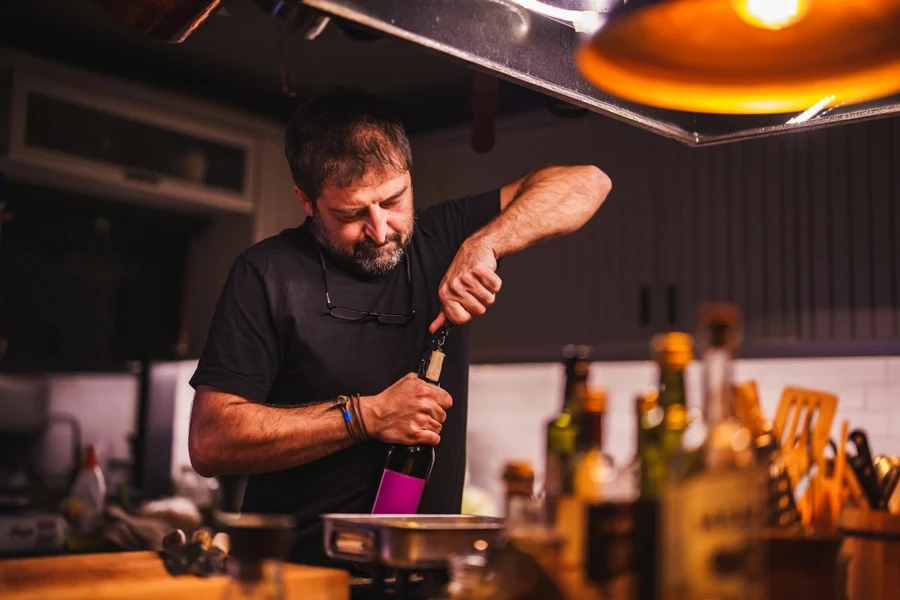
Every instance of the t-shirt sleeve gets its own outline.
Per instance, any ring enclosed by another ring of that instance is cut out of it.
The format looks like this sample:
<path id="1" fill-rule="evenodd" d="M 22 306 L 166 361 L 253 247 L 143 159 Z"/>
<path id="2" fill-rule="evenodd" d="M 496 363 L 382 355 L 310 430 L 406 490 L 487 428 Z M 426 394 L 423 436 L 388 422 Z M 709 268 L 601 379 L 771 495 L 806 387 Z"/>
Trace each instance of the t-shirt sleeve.
<path id="1" fill-rule="evenodd" d="M 488 223 L 500 213 L 500 188 L 479 194 L 446 201 L 423 210 L 420 219 L 421 226 L 451 260 L 465 240 Z"/>
<path id="2" fill-rule="evenodd" d="M 262 275 L 257 268 L 243 257 L 239 257 L 233 265 L 217 305 L 204 349 L 190 384 L 195 388 L 200 385 L 208 385 L 256 402 L 265 402 L 282 362 L 282 346 L 278 332 L 272 303 Z"/>

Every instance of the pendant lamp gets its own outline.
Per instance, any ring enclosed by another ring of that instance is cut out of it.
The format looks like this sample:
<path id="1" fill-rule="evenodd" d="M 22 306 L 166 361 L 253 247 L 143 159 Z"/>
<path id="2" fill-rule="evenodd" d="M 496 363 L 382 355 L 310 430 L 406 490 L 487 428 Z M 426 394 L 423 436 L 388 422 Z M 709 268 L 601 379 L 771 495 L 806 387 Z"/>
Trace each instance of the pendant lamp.
<path id="1" fill-rule="evenodd" d="M 596 87 L 622 99 L 661 108 L 693 112 L 732 114 L 782 113 L 806 110 L 817 104 L 834 105 L 863 102 L 900 92 L 900 0 L 627 0 L 610 13 L 606 22 L 576 53 L 576 65 L 583 76 Z"/>

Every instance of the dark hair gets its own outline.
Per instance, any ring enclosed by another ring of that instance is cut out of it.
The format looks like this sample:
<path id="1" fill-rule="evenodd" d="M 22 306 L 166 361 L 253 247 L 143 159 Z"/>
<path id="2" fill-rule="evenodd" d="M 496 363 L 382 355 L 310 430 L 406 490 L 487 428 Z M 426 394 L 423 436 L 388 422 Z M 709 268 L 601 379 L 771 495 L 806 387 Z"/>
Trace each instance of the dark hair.
<path id="1" fill-rule="evenodd" d="M 340 87 L 306 100 L 298 106 L 285 132 L 285 153 L 295 185 L 314 203 L 325 186 L 345 187 L 359 180 L 372 168 L 400 171 L 409 170 L 412 164 L 410 145 L 401 121 L 375 96 L 364 91 Z"/>

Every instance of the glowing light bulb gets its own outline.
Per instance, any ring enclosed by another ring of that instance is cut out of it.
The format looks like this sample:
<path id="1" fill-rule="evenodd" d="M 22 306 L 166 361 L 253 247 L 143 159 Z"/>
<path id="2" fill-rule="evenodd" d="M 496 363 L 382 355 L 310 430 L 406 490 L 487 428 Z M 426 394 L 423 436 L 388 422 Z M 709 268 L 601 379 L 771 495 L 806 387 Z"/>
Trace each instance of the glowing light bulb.
<path id="1" fill-rule="evenodd" d="M 734 0 L 735 10 L 743 21 L 752 26 L 765 29 L 778 30 L 793 25 L 805 16 L 809 8 L 809 0 Z"/>

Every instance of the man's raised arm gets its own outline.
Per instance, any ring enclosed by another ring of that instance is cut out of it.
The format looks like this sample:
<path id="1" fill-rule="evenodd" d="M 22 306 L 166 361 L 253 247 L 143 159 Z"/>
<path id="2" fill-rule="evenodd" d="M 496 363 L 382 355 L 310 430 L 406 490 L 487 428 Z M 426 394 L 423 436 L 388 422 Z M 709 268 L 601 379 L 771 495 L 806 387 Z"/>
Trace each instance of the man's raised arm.
<path id="1" fill-rule="evenodd" d="M 457 253 L 442 281 L 439 289 L 442 311 L 432 323 L 430 329 L 433 333 L 448 319 L 457 324 L 465 323 L 475 316 L 482 315 L 494 301 L 502 283 L 496 272 L 498 260 L 504 256 L 520 251 L 539 242 L 571 233 L 583 226 L 595 213 L 605 200 L 612 188 L 612 183 L 605 173 L 594 165 L 544 168 L 503 187 L 500 196 L 501 213 L 464 242 Z"/>

